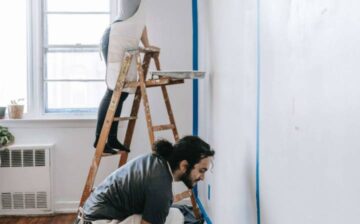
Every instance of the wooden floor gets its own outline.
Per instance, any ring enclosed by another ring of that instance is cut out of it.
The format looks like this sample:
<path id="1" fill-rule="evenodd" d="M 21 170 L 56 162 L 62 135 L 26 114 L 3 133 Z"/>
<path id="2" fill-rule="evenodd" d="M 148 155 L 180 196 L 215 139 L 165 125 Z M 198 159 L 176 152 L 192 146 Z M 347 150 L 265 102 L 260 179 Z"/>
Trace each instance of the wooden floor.
<path id="1" fill-rule="evenodd" d="M 0 224 L 71 224 L 75 221 L 76 214 L 56 214 L 58 215 L 40 216 L 0 216 Z"/>

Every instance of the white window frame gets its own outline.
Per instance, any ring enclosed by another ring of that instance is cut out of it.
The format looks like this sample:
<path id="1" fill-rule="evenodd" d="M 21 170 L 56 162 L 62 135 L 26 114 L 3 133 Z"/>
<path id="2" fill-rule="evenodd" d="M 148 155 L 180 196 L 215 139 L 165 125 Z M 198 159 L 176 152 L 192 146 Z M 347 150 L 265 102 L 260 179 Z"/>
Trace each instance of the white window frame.
<path id="1" fill-rule="evenodd" d="M 81 112 L 66 112 L 66 110 L 55 113 L 46 113 L 45 108 L 46 104 L 45 100 L 46 95 L 45 82 L 46 82 L 45 77 L 46 68 L 44 63 L 46 54 L 45 49 L 46 48 L 44 38 L 46 34 L 45 18 L 46 14 L 45 7 L 45 0 L 27 0 L 27 7 L 28 17 L 27 30 L 28 36 L 27 40 L 28 56 L 28 77 L 27 84 L 28 89 L 27 94 L 28 101 L 26 118 L 33 118 L 38 119 L 78 117 L 91 118 L 95 117 L 95 111 Z M 110 19 L 109 23 L 115 19 L 119 11 L 119 0 L 110 0 Z M 98 47 L 98 45 L 88 45 L 91 47 Z M 71 12 L 69 13 L 63 12 L 67 14 L 74 14 Z M 83 14 L 88 14 L 91 12 L 87 12 Z"/>

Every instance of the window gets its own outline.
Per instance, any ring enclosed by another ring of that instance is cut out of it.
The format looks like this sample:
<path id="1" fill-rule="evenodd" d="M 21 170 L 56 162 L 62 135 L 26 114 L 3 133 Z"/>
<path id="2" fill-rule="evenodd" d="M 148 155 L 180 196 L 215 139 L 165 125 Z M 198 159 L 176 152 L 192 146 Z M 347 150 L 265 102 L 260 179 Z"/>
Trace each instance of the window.
<path id="1" fill-rule="evenodd" d="M 0 106 L 5 106 L 13 99 L 24 98 L 27 109 L 27 115 L 36 116 L 46 113 L 94 113 L 106 89 L 105 78 L 105 64 L 100 55 L 99 45 L 102 34 L 116 14 L 117 0 L 14 0 L 0 2 L 0 24 L 4 32 L 0 37 L 0 45 L 3 52 L 0 56 L 1 63 L 0 86 Z"/>
<path id="2" fill-rule="evenodd" d="M 28 61 L 27 52 L 28 54 L 27 45 L 27 21 L 26 17 L 27 13 L 26 1 L 22 0 L 13 0 L 11 1 L 0 1 L 0 13 L 1 17 L 0 22 L 0 26 L 2 30 L 2 34 L 0 36 L 0 48 L 2 52 L 0 56 L 0 106 L 7 106 L 11 100 L 22 98 L 27 99 L 27 59 Z"/>
<path id="3" fill-rule="evenodd" d="M 99 45 L 101 36 L 105 28 L 109 25 L 110 19 L 110 1 L 88 0 L 45 0 L 43 17 L 44 27 L 43 32 L 44 36 L 43 55 L 44 74 L 43 78 L 44 86 L 44 106 L 45 112 L 83 112 L 92 111 L 97 107 L 106 88 L 104 80 L 105 70 L 105 66 L 104 62 L 100 60 Z"/>

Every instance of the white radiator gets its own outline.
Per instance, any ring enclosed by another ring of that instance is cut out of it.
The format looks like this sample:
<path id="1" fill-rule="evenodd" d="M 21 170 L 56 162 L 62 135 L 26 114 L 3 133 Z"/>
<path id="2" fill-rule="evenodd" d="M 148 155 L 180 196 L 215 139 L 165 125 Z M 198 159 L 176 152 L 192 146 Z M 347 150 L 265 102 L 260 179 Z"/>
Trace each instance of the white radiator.
<path id="1" fill-rule="evenodd" d="M 50 151 L 53 146 L 51 145 L 41 145 L 23 146 L 20 145 L 16 146 L 12 146 L 7 149 L 0 149 L 0 215 L 33 214 L 43 214 L 52 212 L 51 195 L 51 186 Z"/>

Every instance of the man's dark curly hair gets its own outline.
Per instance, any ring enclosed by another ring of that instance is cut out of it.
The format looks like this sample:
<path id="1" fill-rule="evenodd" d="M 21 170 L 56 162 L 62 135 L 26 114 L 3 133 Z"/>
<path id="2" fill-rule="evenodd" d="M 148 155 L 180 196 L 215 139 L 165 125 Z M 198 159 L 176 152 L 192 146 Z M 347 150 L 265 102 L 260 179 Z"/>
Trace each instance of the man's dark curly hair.
<path id="1" fill-rule="evenodd" d="M 159 155 L 168 161 L 172 170 L 173 171 L 179 168 L 180 161 L 186 160 L 189 165 L 189 169 L 193 168 L 195 164 L 199 163 L 203 159 L 209 157 L 213 157 L 215 153 L 211 148 L 209 144 L 208 144 L 197 136 L 185 136 L 173 145 L 166 140 L 160 140 L 154 143 L 154 150 L 157 155 Z"/>

